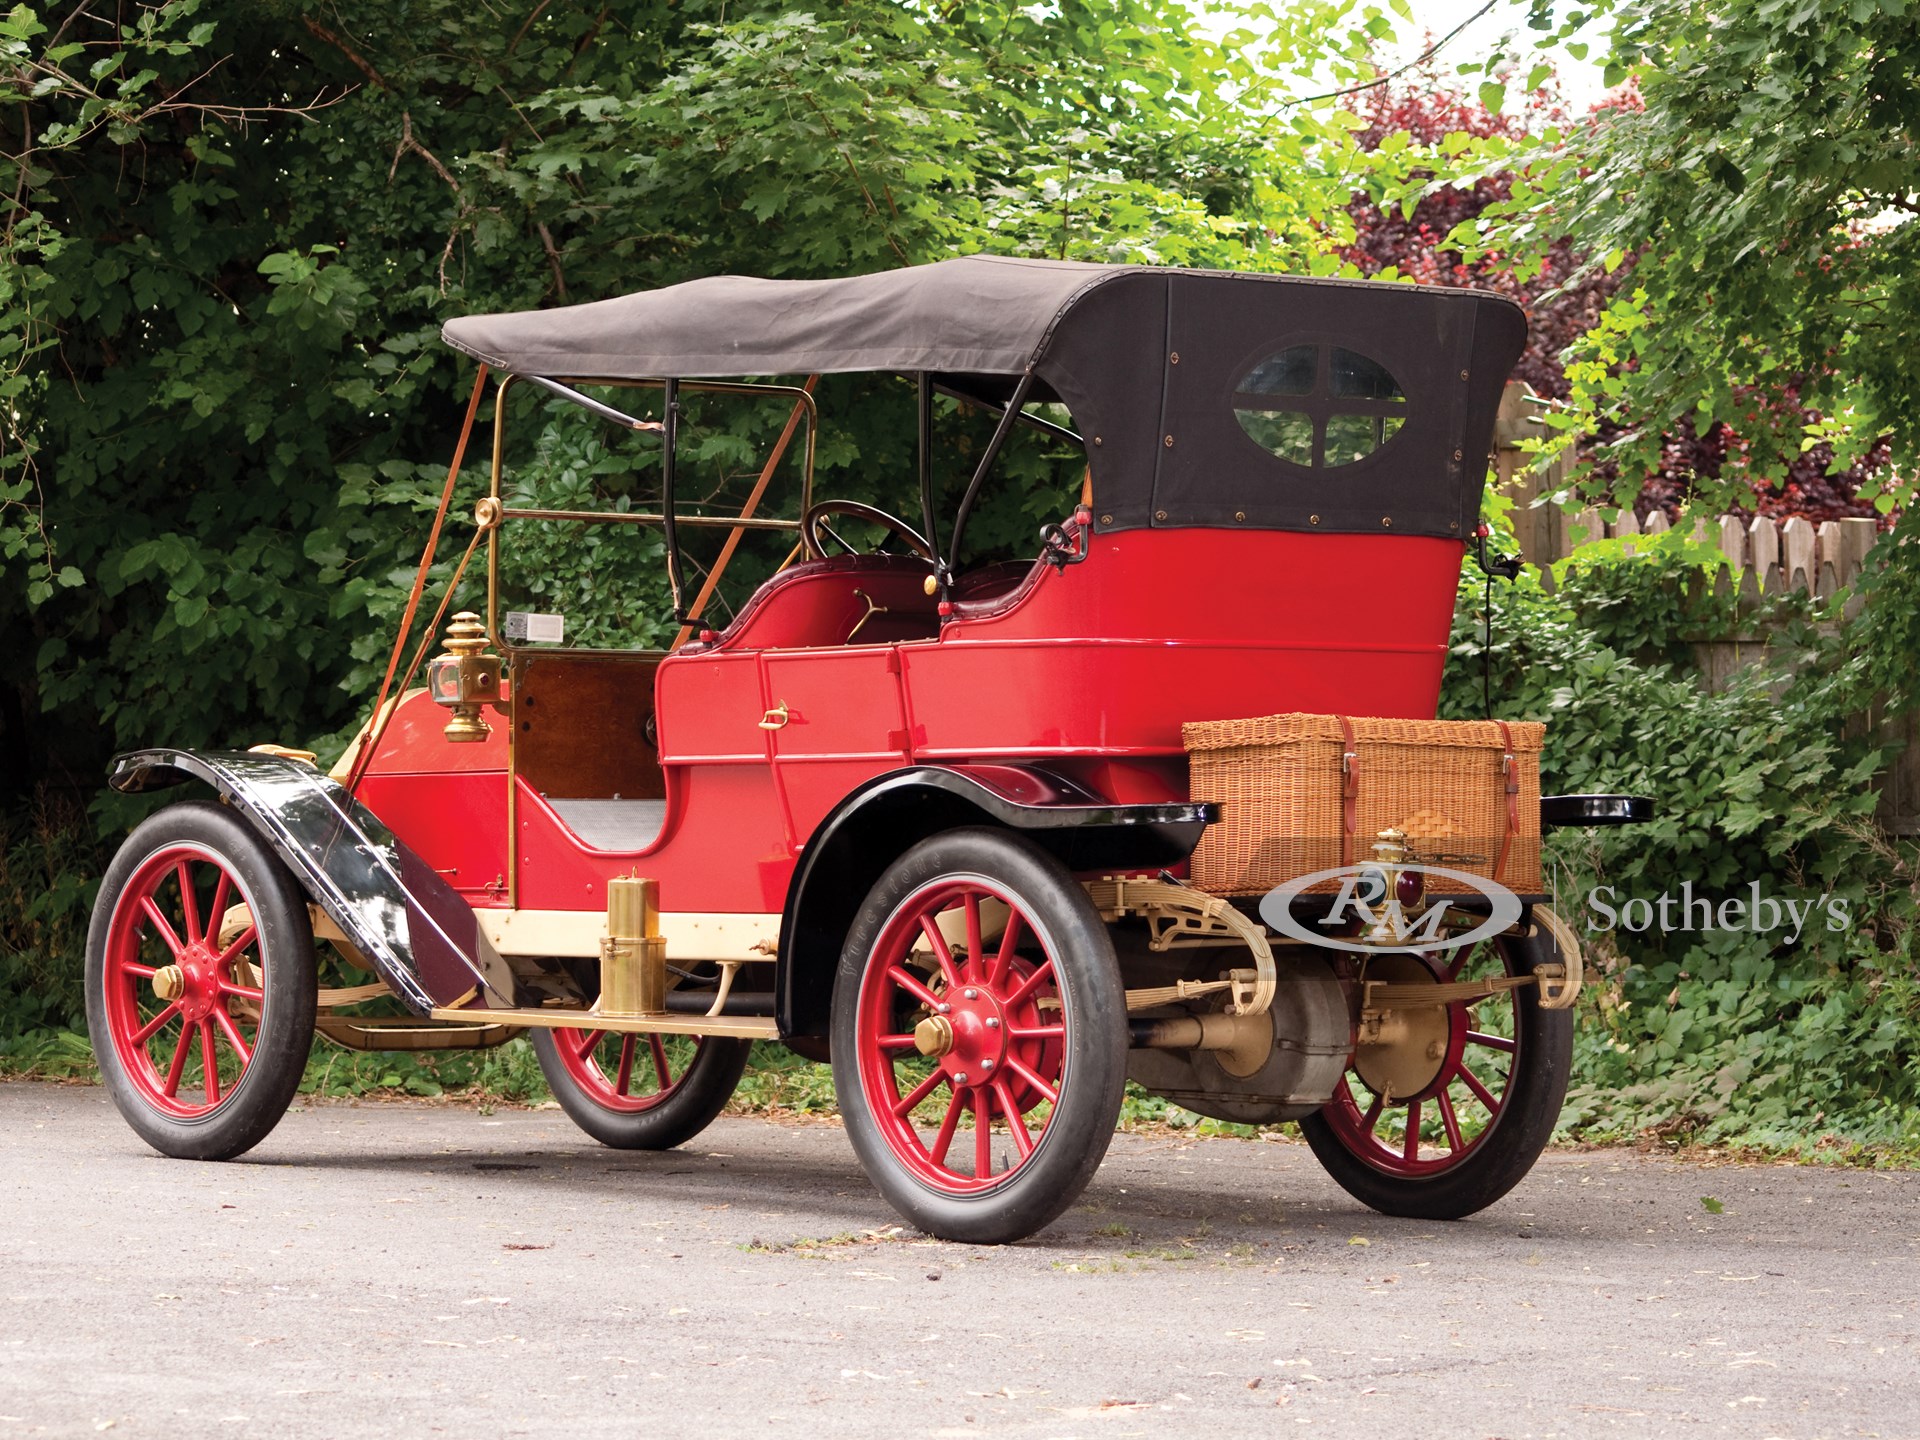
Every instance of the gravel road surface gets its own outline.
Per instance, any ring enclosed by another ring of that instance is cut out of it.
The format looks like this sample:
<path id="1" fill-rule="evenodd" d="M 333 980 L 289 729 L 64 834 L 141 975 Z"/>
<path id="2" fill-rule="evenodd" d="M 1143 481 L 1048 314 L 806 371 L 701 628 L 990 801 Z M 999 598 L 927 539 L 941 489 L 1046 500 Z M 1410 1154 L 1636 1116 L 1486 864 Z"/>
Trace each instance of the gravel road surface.
<path id="1" fill-rule="evenodd" d="M 247 1159 L 219 1166 L 165 1160 L 146 1150 L 97 1088 L 0 1084 L 0 1242 L 7 1320 L 0 1334 L 0 1434 L 157 1436 L 619 1435 L 1028 1436 L 1920 1436 L 1920 1174 L 1684 1164 L 1617 1151 L 1549 1154 L 1514 1195 L 1474 1220 L 1451 1225 L 1386 1220 L 1346 1199 L 1299 1144 L 1122 1136 L 1080 1205 L 1034 1241 L 991 1251 L 933 1242 L 893 1223 L 834 1125 L 726 1118 L 679 1152 L 621 1154 L 592 1145 L 559 1113 L 380 1103 L 299 1108 Z"/>

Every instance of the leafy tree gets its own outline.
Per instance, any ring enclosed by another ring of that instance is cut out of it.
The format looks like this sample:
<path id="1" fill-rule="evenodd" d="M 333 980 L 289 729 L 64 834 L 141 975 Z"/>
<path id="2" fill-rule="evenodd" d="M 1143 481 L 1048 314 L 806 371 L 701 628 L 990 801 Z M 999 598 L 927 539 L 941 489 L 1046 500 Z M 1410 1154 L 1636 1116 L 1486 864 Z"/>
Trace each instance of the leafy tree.
<path id="1" fill-rule="evenodd" d="M 1320 222 L 1353 188 L 1350 119 L 1329 102 L 1272 111 L 1302 75 L 1357 76 L 1383 15 L 1345 0 L 1245 5 L 1239 30 L 1210 39 L 1177 0 L 1066 1 L 1047 14 L 1013 1 L 858 0 L 806 9 L 763 0 L 625 0 L 592 7 L 525 1 L 515 16 L 440 0 L 118 0 L 15 5 L 0 18 L 3 221 L 0 244 L 0 624 L 8 638 L 0 701 L 13 795 L 47 771 L 92 792 L 107 750 L 162 739 L 188 744 L 319 737 L 349 724 L 375 684 L 471 381 L 471 368 L 436 342 L 448 315 L 587 300 L 725 270 L 797 276 L 852 273 L 974 250 L 1330 272 L 1341 264 Z M 898 381 L 826 381 L 820 487 L 870 499 L 910 476 L 911 407 Z M 535 406 L 515 464 L 618 502 L 611 470 L 578 468 L 581 442 L 542 432 L 571 421 Z M 755 412 L 704 438 L 700 456 L 717 492 L 759 463 L 782 417 Z M 1016 496 L 981 518 L 982 545 L 1030 547 L 1036 518 Z M 1017 479 L 1051 472 L 1044 446 L 1014 457 Z M 982 417 L 946 415 L 951 439 L 973 445 Z"/>
<path id="2" fill-rule="evenodd" d="M 1470 256 L 1450 238 L 1510 196 L 1516 175 L 1510 170 L 1476 170 L 1452 184 L 1449 157 L 1470 141 L 1496 137 L 1519 144 L 1541 129 L 1570 124 L 1570 114 L 1547 85 L 1531 90 L 1520 108 L 1493 110 L 1444 77 L 1432 60 L 1409 74 L 1368 89 L 1354 99 L 1362 126 L 1354 138 L 1374 166 L 1368 185 L 1347 206 L 1354 234 L 1341 253 L 1364 276 L 1496 290 L 1528 308 L 1529 342 L 1513 374 L 1540 394 L 1560 400 L 1569 392 L 1560 355 L 1596 322 L 1618 285 L 1617 275 L 1585 271 L 1569 237 L 1561 233 L 1546 241 L 1543 255 L 1521 259 L 1480 249 Z"/>
<path id="3" fill-rule="evenodd" d="M 1586 54 L 1583 26 L 1606 30 L 1609 82 L 1633 81 L 1640 103 L 1612 108 L 1600 122 L 1553 130 L 1537 141 L 1492 137 L 1477 148 L 1483 166 L 1522 171 L 1508 198 L 1455 237 L 1463 245 L 1542 259 L 1547 237 L 1565 233 L 1604 271 L 1631 260 L 1632 274 L 1573 353 L 1565 428 L 1604 439 L 1613 499 L 1629 502 L 1641 476 L 1661 470 L 1665 431 L 1684 416 L 1699 435 L 1726 421 L 1738 435 L 1734 450 L 1693 477 L 1711 505 L 1738 505 L 1822 445 L 1832 473 L 1867 465 L 1860 494 L 1885 512 L 1908 499 L 1920 445 L 1911 405 L 1920 375 L 1911 319 L 1920 300 L 1912 161 L 1920 108 L 1910 80 L 1920 59 L 1920 27 L 1907 0 L 1812 0 L 1723 7 L 1687 0 L 1606 0 L 1574 6 L 1535 0 L 1531 21 L 1540 40 Z"/>

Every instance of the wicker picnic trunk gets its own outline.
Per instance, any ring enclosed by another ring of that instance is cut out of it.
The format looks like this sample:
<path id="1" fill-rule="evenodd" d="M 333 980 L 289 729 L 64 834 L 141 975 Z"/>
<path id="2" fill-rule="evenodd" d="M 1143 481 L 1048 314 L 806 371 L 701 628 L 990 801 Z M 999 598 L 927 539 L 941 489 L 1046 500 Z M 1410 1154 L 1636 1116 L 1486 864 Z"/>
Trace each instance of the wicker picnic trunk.
<path id="1" fill-rule="evenodd" d="M 1539 758 L 1545 726 L 1537 722 L 1403 720 L 1295 713 L 1248 719 L 1189 723 L 1183 726 L 1194 800 L 1219 803 L 1221 820 L 1208 827 L 1192 858 L 1193 884 L 1219 895 L 1257 895 L 1305 874 L 1373 860 L 1379 831 L 1395 827 L 1407 835 L 1411 859 L 1480 875 L 1524 894 L 1541 891 Z M 1431 876 L 1428 889 L 1442 893 L 1469 889 L 1465 884 Z M 1331 880 L 1313 889 L 1336 889 Z"/>

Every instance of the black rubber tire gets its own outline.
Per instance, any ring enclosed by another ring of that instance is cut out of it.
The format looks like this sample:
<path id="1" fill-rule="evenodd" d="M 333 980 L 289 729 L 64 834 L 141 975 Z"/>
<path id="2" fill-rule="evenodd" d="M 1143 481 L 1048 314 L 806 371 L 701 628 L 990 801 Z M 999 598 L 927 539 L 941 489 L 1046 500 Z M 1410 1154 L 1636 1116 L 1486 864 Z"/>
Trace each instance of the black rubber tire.
<path id="1" fill-rule="evenodd" d="M 1515 1071 L 1502 1107 L 1483 1137 L 1453 1168 L 1425 1178 L 1384 1173 L 1353 1153 L 1323 1115 L 1317 1113 L 1299 1121 L 1302 1134 L 1329 1175 L 1354 1198 L 1385 1215 L 1425 1220 L 1457 1220 L 1479 1212 L 1508 1194 L 1530 1171 L 1550 1139 L 1562 1108 L 1570 1079 L 1574 1011 L 1542 1009 L 1536 988 L 1515 990 Z M 1559 956 L 1552 936 L 1542 927 L 1532 936 L 1496 940 L 1508 974 L 1525 974 Z"/>
<path id="2" fill-rule="evenodd" d="M 832 1021 L 832 1051 L 836 1096 L 849 1137 L 871 1181 L 898 1214 L 932 1236 L 960 1242 L 989 1244 L 1014 1243 L 1043 1229 L 1069 1207 L 1090 1181 L 1110 1145 L 1124 1096 L 1128 1036 L 1124 988 L 1110 935 L 1083 889 L 1057 860 L 1015 832 L 979 828 L 948 831 L 918 843 L 883 873 L 859 910 L 848 933 L 836 977 Z M 858 1039 L 858 1003 L 871 950 L 890 916 L 911 894 L 931 881 L 954 875 L 979 875 L 1020 897 L 1029 921 L 1045 931 L 1044 945 L 1055 958 L 1066 1038 L 1059 1101 L 1031 1156 L 1008 1174 L 1006 1182 L 976 1195 L 956 1196 L 933 1189 L 907 1170 L 880 1133 L 861 1078 Z"/>
<path id="3" fill-rule="evenodd" d="M 732 1096 L 746 1068 L 753 1041 L 706 1037 L 694 1060 L 659 1103 L 641 1112 L 624 1112 L 602 1105 L 569 1074 L 556 1050 L 555 1030 L 535 1029 L 530 1037 L 537 1059 L 557 1102 L 579 1128 L 606 1147 L 625 1150 L 664 1150 L 678 1146 L 701 1132 L 718 1116 Z"/>
<path id="4" fill-rule="evenodd" d="M 317 959 L 304 892 L 272 849 L 247 822 L 225 806 L 208 800 L 170 805 L 138 825 L 115 856 L 102 880 L 88 934 L 85 985 L 89 1032 L 102 1081 L 126 1122 L 153 1148 L 170 1157 L 199 1160 L 228 1160 L 254 1147 L 272 1131 L 297 1095 L 312 1044 L 317 1001 Z M 185 1118 L 165 1114 L 146 1101 L 126 1071 L 108 1030 L 104 987 L 107 937 L 117 903 L 137 869 L 155 852 L 186 841 L 214 853 L 236 878 L 259 932 L 264 992 L 252 1057 L 226 1099 L 203 1117 Z"/>

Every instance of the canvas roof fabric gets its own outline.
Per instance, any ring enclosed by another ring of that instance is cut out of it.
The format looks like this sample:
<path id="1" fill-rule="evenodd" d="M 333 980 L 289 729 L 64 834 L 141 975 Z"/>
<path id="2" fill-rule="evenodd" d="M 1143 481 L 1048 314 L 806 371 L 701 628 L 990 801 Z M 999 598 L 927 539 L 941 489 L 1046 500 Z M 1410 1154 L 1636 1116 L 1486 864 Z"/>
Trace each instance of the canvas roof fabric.
<path id="1" fill-rule="evenodd" d="M 1064 402 L 1087 441 L 1099 529 L 1201 525 L 1466 537 L 1476 520 L 1500 391 L 1526 340 L 1524 313 L 1501 296 L 1441 287 L 975 255 L 850 278 L 793 281 L 722 275 L 568 308 L 455 318 L 442 330 L 447 343 L 504 372 L 579 380 L 743 377 L 858 372 L 932 373 L 942 384 L 988 399 L 1004 399 L 1017 376 L 1033 375 L 1029 399 Z"/>

